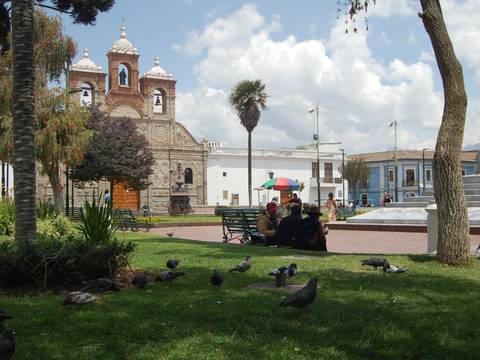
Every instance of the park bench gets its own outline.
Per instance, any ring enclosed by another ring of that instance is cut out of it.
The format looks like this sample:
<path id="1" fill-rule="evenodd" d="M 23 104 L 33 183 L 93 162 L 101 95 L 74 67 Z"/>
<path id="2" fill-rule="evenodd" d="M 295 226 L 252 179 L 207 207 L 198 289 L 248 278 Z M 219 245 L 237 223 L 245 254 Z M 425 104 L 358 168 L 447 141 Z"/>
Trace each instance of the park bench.
<path id="1" fill-rule="evenodd" d="M 115 209 L 113 213 L 114 219 L 119 230 L 124 231 L 130 230 L 134 232 L 142 230 L 145 232 L 150 232 L 151 225 L 148 221 L 142 222 L 138 221 L 135 217 L 130 209 Z"/>
<path id="2" fill-rule="evenodd" d="M 336 215 L 337 220 L 339 221 L 343 221 L 348 220 L 346 219 L 355 215 L 355 211 L 352 208 L 346 207 L 342 208 L 337 208 Z"/>
<path id="3" fill-rule="evenodd" d="M 257 225 L 257 219 L 260 213 L 259 209 L 246 208 L 242 209 L 221 209 L 223 232 L 223 242 L 229 242 L 238 239 L 241 244 L 245 244 L 252 243 L 252 236 L 257 239 L 263 237 L 263 235 L 257 232 L 256 223 Z"/>
<path id="4" fill-rule="evenodd" d="M 73 208 L 69 208 L 67 215 L 67 217 L 71 220 L 76 221 L 80 220 L 80 216 L 82 211 L 82 208 L 80 207 L 75 207 Z"/>

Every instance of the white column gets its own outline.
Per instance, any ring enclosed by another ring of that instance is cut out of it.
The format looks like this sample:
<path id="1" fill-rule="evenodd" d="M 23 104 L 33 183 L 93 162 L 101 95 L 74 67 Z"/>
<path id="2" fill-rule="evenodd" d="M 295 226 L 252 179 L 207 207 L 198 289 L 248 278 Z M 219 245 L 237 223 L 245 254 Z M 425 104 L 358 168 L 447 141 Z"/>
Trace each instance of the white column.
<path id="1" fill-rule="evenodd" d="M 436 204 L 432 204 L 428 206 L 427 205 L 426 210 L 428 214 L 427 219 L 427 229 L 428 233 L 427 248 L 427 252 L 432 254 L 436 253 L 438 240 L 438 221 L 437 208 Z"/>

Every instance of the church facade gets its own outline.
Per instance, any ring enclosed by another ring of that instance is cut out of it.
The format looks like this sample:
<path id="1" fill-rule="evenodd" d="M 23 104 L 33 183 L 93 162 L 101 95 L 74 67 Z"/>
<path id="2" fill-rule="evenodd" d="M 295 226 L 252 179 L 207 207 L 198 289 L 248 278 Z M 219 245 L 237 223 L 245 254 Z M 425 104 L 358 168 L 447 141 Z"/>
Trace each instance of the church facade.
<path id="1" fill-rule="evenodd" d="M 182 124 L 176 121 L 175 107 L 176 89 L 176 80 L 160 66 L 159 57 L 155 58 L 153 67 L 140 76 L 139 67 L 139 52 L 127 38 L 125 24 L 121 23 L 120 39 L 114 43 L 107 53 L 108 69 L 106 73 L 91 60 L 87 48 L 79 62 L 71 66 L 69 73 L 69 86 L 71 92 L 81 104 L 98 106 L 112 118 L 128 117 L 135 121 L 138 129 L 147 139 L 155 159 L 154 171 L 147 181 L 151 184 L 147 189 L 139 191 L 132 189 L 125 183 L 108 184 L 98 189 L 101 191 L 110 188 L 114 207 L 138 210 L 146 205 L 154 212 L 165 212 L 168 208 L 171 198 L 177 194 L 188 195 L 192 206 L 206 204 L 207 195 L 206 176 L 207 167 L 208 145 L 206 141 L 199 143 Z M 76 190 L 75 197 L 77 201 L 91 193 L 90 189 Z M 77 202 L 76 206 L 82 205 Z"/>

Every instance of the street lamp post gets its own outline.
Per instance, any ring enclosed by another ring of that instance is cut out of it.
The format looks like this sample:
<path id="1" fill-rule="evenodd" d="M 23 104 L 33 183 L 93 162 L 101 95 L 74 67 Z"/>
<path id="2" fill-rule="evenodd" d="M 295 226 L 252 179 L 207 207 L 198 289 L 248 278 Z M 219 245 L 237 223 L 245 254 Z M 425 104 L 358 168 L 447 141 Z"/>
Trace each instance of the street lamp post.
<path id="1" fill-rule="evenodd" d="M 267 174 L 268 174 L 270 180 L 273 179 L 274 174 L 273 170 L 269 170 Z M 267 203 L 270 202 L 269 191 L 269 189 L 267 189 Z"/>
<path id="2" fill-rule="evenodd" d="M 314 112 L 316 112 L 316 134 L 314 134 L 314 140 L 316 141 L 317 159 L 317 167 L 316 171 L 317 183 L 317 196 L 318 206 L 320 209 L 321 205 L 321 198 L 320 177 L 320 166 L 319 145 L 319 108 L 316 104 L 315 108 L 309 108 L 308 111 L 310 114 Z"/>
<path id="3" fill-rule="evenodd" d="M 422 170 L 423 192 L 425 192 L 425 150 L 427 150 L 430 148 L 426 148 L 422 149 Z"/>
<path id="4" fill-rule="evenodd" d="M 394 144 L 394 158 L 395 166 L 394 164 L 395 182 L 395 202 L 398 202 L 398 172 L 397 153 L 397 122 L 396 120 L 394 121 L 389 123 L 388 126 L 390 127 L 394 126 L 394 139 L 395 137 Z"/>

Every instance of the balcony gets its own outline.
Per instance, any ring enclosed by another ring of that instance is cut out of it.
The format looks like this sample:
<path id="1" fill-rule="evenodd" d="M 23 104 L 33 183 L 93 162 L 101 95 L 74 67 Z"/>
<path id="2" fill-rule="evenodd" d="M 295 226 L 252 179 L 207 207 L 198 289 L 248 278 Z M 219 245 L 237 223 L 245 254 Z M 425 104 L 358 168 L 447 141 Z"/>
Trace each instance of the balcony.
<path id="1" fill-rule="evenodd" d="M 402 183 L 402 187 L 406 188 L 407 187 L 418 187 L 419 185 L 419 181 L 417 180 L 403 180 Z"/>
<path id="2" fill-rule="evenodd" d="M 321 177 L 320 179 L 321 187 L 322 185 L 327 186 L 333 186 L 336 184 L 342 184 L 342 178 L 340 177 Z M 317 179 L 316 177 L 312 177 L 310 180 L 310 186 L 312 187 L 316 187 L 317 185 Z"/>

